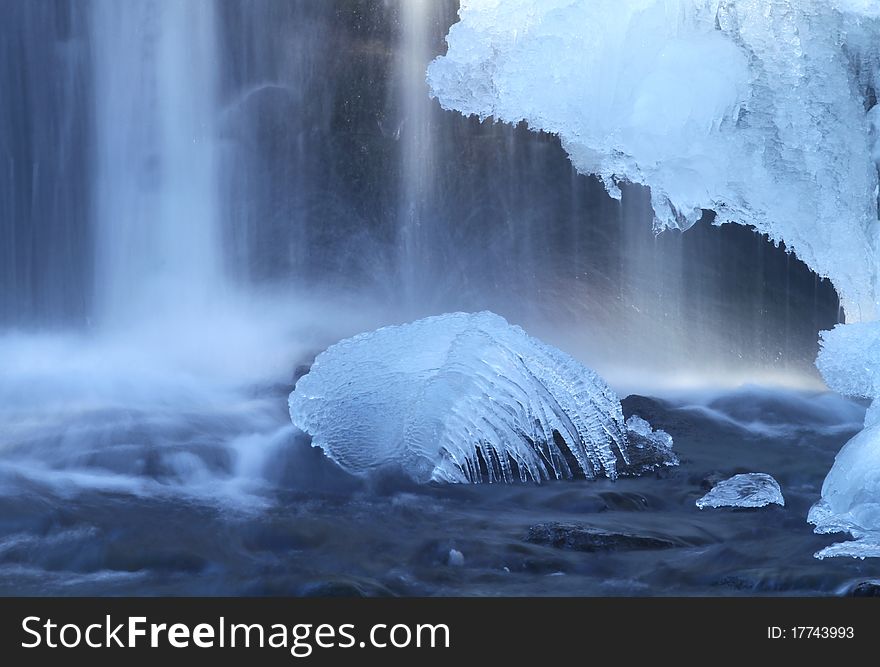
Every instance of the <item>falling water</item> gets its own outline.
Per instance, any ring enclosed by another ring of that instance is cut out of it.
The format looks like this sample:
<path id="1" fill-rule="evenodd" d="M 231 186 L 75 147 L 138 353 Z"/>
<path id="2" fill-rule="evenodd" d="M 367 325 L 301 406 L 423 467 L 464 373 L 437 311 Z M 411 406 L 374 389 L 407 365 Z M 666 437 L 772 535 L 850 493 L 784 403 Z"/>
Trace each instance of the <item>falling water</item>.
<path id="1" fill-rule="evenodd" d="M 434 142 L 436 133 L 432 123 L 432 115 L 436 104 L 430 99 L 425 74 L 427 66 L 435 55 L 433 44 L 437 29 L 437 15 L 438 3 L 433 0 L 408 0 L 400 5 L 400 18 L 401 44 L 395 65 L 398 83 L 395 89 L 401 111 L 399 123 L 395 131 L 400 142 L 400 168 L 401 178 L 398 207 L 399 259 L 406 300 L 411 304 L 419 294 L 424 294 L 423 273 L 430 240 L 425 228 L 431 224 L 430 207 L 434 178 Z"/>
<path id="2" fill-rule="evenodd" d="M 148 316 L 171 318 L 178 314 L 204 311 L 210 295 L 221 289 L 217 171 L 215 166 L 216 64 L 214 1 L 192 0 L 185 2 L 95 0 L 91 11 L 95 84 L 96 166 L 93 182 L 97 244 L 97 300 L 99 316 L 106 323 L 117 324 Z"/>
<path id="3" fill-rule="evenodd" d="M 86 12 L 80 11 L 77 3 L 3 2 L 0 24 L 0 80 L 3 92 L 0 102 L 0 327 L 61 327 L 81 323 L 91 308 L 91 279 L 93 259 L 93 240 L 89 223 L 89 190 L 91 153 L 90 116 L 92 93 Z"/>

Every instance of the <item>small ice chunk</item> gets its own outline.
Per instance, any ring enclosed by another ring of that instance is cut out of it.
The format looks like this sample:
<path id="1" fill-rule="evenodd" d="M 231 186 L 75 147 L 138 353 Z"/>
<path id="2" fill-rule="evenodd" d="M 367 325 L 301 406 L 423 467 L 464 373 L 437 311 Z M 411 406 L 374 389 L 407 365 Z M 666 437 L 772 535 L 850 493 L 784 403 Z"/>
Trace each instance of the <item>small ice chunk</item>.
<path id="1" fill-rule="evenodd" d="M 449 566 L 456 567 L 460 567 L 464 565 L 464 557 L 462 552 L 454 548 L 449 550 L 447 562 Z"/>
<path id="2" fill-rule="evenodd" d="M 736 475 L 726 480 L 720 482 L 705 495 L 695 503 L 699 509 L 724 507 L 757 508 L 773 504 L 784 506 L 784 499 L 778 482 L 771 476 L 765 473 L 748 473 Z"/>

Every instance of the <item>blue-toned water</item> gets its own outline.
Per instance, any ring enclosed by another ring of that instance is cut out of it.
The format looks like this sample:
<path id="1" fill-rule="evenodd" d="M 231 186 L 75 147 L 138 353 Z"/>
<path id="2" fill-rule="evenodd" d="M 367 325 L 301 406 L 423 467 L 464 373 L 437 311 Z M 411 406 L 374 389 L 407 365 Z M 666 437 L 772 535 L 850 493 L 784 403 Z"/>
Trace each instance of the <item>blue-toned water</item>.
<path id="1" fill-rule="evenodd" d="M 530 485 L 415 485 L 392 472 L 365 480 L 348 477 L 300 438 L 280 435 L 272 461 L 271 486 L 247 503 L 232 495 L 218 503 L 218 488 L 208 496 L 180 494 L 164 485 L 78 489 L 54 476 L 26 477 L 5 465 L 0 470 L 0 594 L 376 595 L 844 595 L 878 576 L 874 562 L 849 559 L 818 561 L 811 556 L 835 537 L 815 535 L 803 519 L 839 446 L 859 428 L 864 408 L 833 396 L 751 389 L 731 393 L 684 395 L 661 401 L 633 396 L 623 401 L 626 415 L 636 411 L 673 435 L 682 464 L 658 475 L 597 482 L 572 481 Z M 753 470 L 769 472 L 780 482 L 787 505 L 757 510 L 698 510 L 695 503 L 718 479 Z M 569 531 L 604 530 L 623 537 L 610 547 L 584 551 L 535 540 L 542 527 L 556 524 Z M 464 556 L 461 564 L 449 554 L 454 549 Z"/>

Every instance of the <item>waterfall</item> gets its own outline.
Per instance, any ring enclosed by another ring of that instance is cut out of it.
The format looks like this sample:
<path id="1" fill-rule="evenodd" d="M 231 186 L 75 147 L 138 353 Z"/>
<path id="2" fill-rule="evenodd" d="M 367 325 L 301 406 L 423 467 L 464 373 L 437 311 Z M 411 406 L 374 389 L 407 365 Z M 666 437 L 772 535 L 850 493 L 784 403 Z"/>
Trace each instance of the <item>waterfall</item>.
<path id="1" fill-rule="evenodd" d="M 443 38 L 455 18 L 455 0 L 372 0 L 325 2 L 310 0 L 90 0 L 55 3 L 15 0 L 0 23 L 0 78 L 7 92 L 0 119 L 0 394 L 39 414 L 28 423 L 54 423 L 63 432 L 71 421 L 56 402 L 72 395 L 70 406 L 119 404 L 149 412 L 156 400 L 210 411 L 260 386 L 290 383 L 291 369 L 341 337 L 386 324 L 452 311 L 494 310 L 579 358 L 613 380 L 624 375 L 633 389 L 689 374 L 697 381 L 753 377 L 769 368 L 811 380 L 817 330 L 830 327 L 837 317 L 836 295 L 803 267 L 745 229 L 698 225 L 684 235 L 651 236 L 649 192 L 627 188 L 622 203 L 608 197 L 598 182 L 574 173 L 557 138 L 444 111 L 428 95 L 425 66 L 444 50 Z"/>
<path id="2" fill-rule="evenodd" d="M 217 203 L 218 199 L 215 135 L 217 46 L 215 40 L 215 3 L 209 0 L 166 2 L 159 0 L 94 0 L 91 19 L 95 89 L 96 170 L 93 179 L 96 239 L 96 302 L 99 321 L 113 326 L 149 317 L 171 318 L 184 313 L 190 315 L 204 311 L 222 281 Z"/>

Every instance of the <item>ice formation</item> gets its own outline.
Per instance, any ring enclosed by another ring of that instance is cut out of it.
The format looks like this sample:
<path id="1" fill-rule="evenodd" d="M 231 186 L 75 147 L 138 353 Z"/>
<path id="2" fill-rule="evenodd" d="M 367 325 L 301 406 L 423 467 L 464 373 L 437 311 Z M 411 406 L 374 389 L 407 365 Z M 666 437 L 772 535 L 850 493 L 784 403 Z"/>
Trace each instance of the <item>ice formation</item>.
<path id="1" fill-rule="evenodd" d="M 880 556 L 880 402 L 876 398 L 866 414 L 865 428 L 846 444 L 836 457 L 835 462 L 823 485 L 821 501 L 814 505 L 809 514 L 809 521 L 816 525 L 816 532 L 825 533 L 849 532 L 856 540 L 833 545 L 816 553 L 817 557 L 842 556 L 862 557 L 869 556 Z"/>
<path id="2" fill-rule="evenodd" d="M 299 379 L 289 401 L 291 418 L 332 459 L 351 472 L 360 473 L 388 464 L 399 465 L 416 481 L 479 482 L 571 477 L 578 472 L 589 478 L 603 475 L 614 479 L 629 462 L 627 430 L 618 398 L 600 377 L 568 355 L 537 340 L 492 312 L 447 314 L 365 333 L 335 344 L 318 356 L 309 373 Z M 663 432 L 652 432 L 646 422 L 638 424 L 640 438 L 649 443 L 660 442 L 665 455 L 656 464 L 667 464 L 672 439 Z"/>
<path id="3" fill-rule="evenodd" d="M 673 449 L 673 439 L 668 433 L 660 429 L 654 430 L 648 422 L 637 415 L 631 415 L 625 423 L 627 433 L 629 462 L 620 468 L 620 474 L 637 475 L 664 466 L 673 466 L 679 464 L 679 460 Z"/>
<path id="4" fill-rule="evenodd" d="M 525 120 L 534 129 L 558 134 L 578 171 L 599 175 L 613 195 L 620 180 L 650 185 L 658 227 L 689 227 L 701 217 L 703 208 L 716 211 L 719 221 L 749 224 L 786 245 L 821 275 L 831 277 L 844 298 L 849 316 L 872 317 L 875 261 L 871 239 L 877 216 L 877 173 L 869 138 L 868 108 L 876 103 L 873 93 L 880 68 L 880 18 L 873 3 L 805 0 L 463 0 L 460 17 L 447 36 L 448 54 L 432 63 L 427 76 L 433 93 L 445 108 L 514 123 Z"/>
<path id="5" fill-rule="evenodd" d="M 736 475 L 717 484 L 706 494 L 695 502 L 699 509 L 725 507 L 748 508 L 758 508 L 773 504 L 784 506 L 784 499 L 779 484 L 771 475 L 764 473 L 748 473 Z"/>
<path id="6" fill-rule="evenodd" d="M 650 186 L 657 228 L 692 226 L 705 208 L 717 212 L 716 221 L 750 225 L 793 251 L 819 274 L 833 280 L 850 323 L 825 335 L 818 365 L 830 387 L 846 393 L 880 398 L 880 344 L 877 299 L 878 166 L 880 162 L 880 1 L 865 0 L 461 0 L 460 20 L 447 35 L 448 53 L 434 61 L 427 72 L 430 88 L 443 107 L 557 134 L 578 171 L 599 175 L 612 195 L 619 196 L 618 182 L 629 181 Z M 867 542 L 880 543 L 880 432 L 870 427 L 842 451 L 823 488 L 822 503 L 811 515 L 819 530 L 843 529 L 860 538 L 853 550 L 864 555 Z M 843 555 L 844 546 L 827 555 Z"/>

